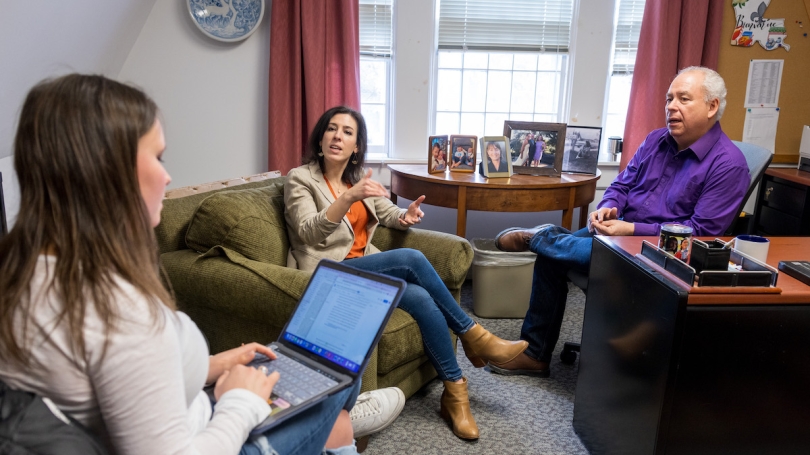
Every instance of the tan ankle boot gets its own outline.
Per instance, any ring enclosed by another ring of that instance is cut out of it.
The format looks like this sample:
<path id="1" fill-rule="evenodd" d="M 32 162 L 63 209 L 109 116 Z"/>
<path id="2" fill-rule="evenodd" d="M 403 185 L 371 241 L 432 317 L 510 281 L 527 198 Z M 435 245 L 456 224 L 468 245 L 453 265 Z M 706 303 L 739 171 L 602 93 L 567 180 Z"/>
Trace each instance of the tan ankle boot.
<path id="1" fill-rule="evenodd" d="M 459 336 L 461 340 L 463 348 L 467 357 L 475 367 L 480 368 L 490 361 L 501 364 L 511 361 L 521 353 L 526 350 L 528 346 L 528 342 L 523 340 L 517 341 L 506 341 L 490 333 L 479 324 L 476 324 L 464 334 Z"/>
<path id="2" fill-rule="evenodd" d="M 462 377 L 462 382 L 458 383 L 451 381 L 443 381 L 445 388 L 441 398 L 441 417 L 451 423 L 453 433 L 458 437 L 463 439 L 474 440 L 479 438 L 479 431 L 476 423 L 472 415 L 469 403 L 467 384 L 467 379 Z"/>

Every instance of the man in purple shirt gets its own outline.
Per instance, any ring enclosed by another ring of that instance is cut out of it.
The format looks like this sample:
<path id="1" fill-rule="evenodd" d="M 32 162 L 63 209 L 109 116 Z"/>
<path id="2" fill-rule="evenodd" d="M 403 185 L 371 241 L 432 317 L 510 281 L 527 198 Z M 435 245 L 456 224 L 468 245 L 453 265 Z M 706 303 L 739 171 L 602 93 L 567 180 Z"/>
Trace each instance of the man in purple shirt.
<path id="1" fill-rule="evenodd" d="M 667 127 L 650 132 L 626 168 L 606 190 L 597 210 L 589 215 L 588 227 L 573 233 L 561 227 L 546 225 L 531 229 L 511 228 L 499 233 L 495 244 L 504 251 L 532 251 L 538 255 L 535 264 L 530 303 L 521 332 L 521 338 L 530 342 L 527 350 L 512 361 L 498 365 L 490 363 L 492 372 L 510 375 L 521 374 L 548 378 L 550 359 L 559 336 L 568 290 L 566 274 L 572 269 L 588 273 L 593 234 L 658 236 L 661 223 L 675 222 L 692 227 L 695 236 L 722 235 L 731 222 L 746 192 L 750 179 L 744 156 L 723 132 L 718 122 L 725 107 L 726 88 L 722 77 L 713 70 L 700 67 L 690 67 L 682 70 L 669 86 L 665 108 Z"/>

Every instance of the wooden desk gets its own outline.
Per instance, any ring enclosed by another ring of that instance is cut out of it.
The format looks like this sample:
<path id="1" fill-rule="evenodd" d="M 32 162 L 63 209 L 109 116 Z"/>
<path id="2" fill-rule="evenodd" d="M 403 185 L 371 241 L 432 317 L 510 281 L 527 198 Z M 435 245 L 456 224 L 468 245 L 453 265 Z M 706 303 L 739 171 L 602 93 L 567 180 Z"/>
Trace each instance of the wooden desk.
<path id="1" fill-rule="evenodd" d="M 574 412 L 574 428 L 592 453 L 641 454 L 779 454 L 806 453 L 810 444 L 810 386 L 810 287 L 782 273 L 777 283 L 783 294 L 728 294 L 724 295 L 692 294 L 633 256 L 640 251 L 642 237 L 598 237 L 594 240 Z M 810 238 L 772 238 L 767 263 L 777 265 L 780 260 L 807 258 L 810 253 Z"/>
<path id="2" fill-rule="evenodd" d="M 587 221 L 588 205 L 594 200 L 597 180 L 602 176 L 598 170 L 596 175 L 578 174 L 564 174 L 560 177 L 514 175 L 508 178 L 496 178 L 488 179 L 476 173 L 466 173 L 452 172 L 433 174 L 428 173 L 425 165 L 389 165 L 391 172 L 391 199 L 395 204 L 398 195 L 413 201 L 422 195 L 426 195 L 425 204 L 457 209 L 457 235 L 465 238 L 466 230 L 467 210 L 473 210 L 503 212 L 532 212 L 562 210 L 562 227 L 572 229 L 573 208 L 580 207 L 579 227 L 584 227 Z"/>

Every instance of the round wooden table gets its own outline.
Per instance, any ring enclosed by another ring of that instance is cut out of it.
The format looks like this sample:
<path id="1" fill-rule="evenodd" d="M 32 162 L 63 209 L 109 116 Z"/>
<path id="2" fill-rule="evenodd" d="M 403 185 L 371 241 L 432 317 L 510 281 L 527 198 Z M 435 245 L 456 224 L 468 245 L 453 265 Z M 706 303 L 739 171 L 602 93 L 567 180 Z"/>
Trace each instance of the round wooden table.
<path id="1" fill-rule="evenodd" d="M 503 212 L 533 212 L 562 210 L 562 227 L 572 229 L 573 208 L 580 207 L 579 226 L 584 226 L 587 220 L 588 206 L 595 198 L 596 182 L 601 176 L 601 172 L 597 170 L 597 175 L 583 174 L 563 174 L 559 177 L 521 175 L 515 174 L 508 178 L 487 178 L 475 173 L 450 172 L 433 174 L 428 173 L 425 165 L 388 165 L 391 172 L 391 199 L 395 204 L 398 196 L 413 200 L 422 195 L 426 195 L 425 204 L 457 209 L 457 235 L 465 238 L 466 230 L 467 210 Z"/>

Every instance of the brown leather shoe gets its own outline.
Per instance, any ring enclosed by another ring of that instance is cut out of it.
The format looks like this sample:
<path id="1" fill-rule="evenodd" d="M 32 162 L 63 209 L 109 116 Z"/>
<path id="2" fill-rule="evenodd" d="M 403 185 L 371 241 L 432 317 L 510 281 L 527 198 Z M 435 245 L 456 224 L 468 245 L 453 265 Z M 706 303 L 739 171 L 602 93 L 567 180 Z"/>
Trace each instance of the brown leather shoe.
<path id="1" fill-rule="evenodd" d="M 504 375 L 525 375 L 545 378 L 550 376 L 550 370 L 548 362 L 541 362 L 534 359 L 522 352 L 511 361 L 499 364 L 491 362 L 489 364 L 490 371 Z"/>
<path id="2" fill-rule="evenodd" d="M 514 359 L 528 347 L 528 342 L 524 340 L 512 341 L 504 340 L 494 335 L 481 326 L 482 325 L 477 323 L 465 333 L 459 336 L 465 353 L 468 358 L 476 368 L 484 367 L 486 363 L 491 361 L 499 363 L 505 363 Z"/>
<path id="3" fill-rule="evenodd" d="M 462 378 L 462 383 L 456 383 L 453 381 L 443 381 L 445 388 L 441 398 L 441 409 L 440 414 L 442 418 L 451 423 L 452 430 L 455 435 L 460 438 L 470 440 L 475 440 L 479 438 L 479 430 L 471 412 L 468 395 L 467 382 L 467 378 Z"/>
<path id="4" fill-rule="evenodd" d="M 536 233 L 554 225 L 550 224 L 545 224 L 530 228 L 509 228 L 499 233 L 496 237 L 495 242 L 497 248 L 503 251 L 514 252 L 523 252 L 529 250 L 529 242 Z"/>

